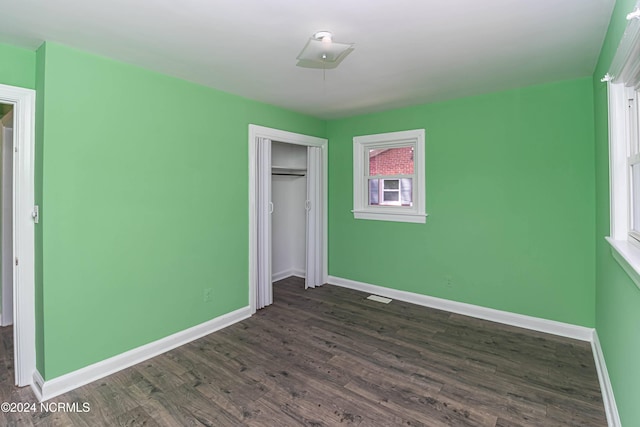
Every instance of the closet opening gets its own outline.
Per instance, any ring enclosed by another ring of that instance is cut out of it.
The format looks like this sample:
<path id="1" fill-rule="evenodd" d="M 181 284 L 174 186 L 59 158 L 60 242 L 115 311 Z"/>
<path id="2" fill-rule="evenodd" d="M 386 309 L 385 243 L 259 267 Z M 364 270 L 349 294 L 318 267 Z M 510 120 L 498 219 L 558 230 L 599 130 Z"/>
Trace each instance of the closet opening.
<path id="1" fill-rule="evenodd" d="M 293 276 L 304 279 L 304 288 L 311 288 L 325 284 L 327 276 L 327 140 L 320 138 L 252 125 L 249 125 L 250 228 L 249 233 L 249 299 L 252 313 L 273 303 L 273 282 Z"/>
<path id="2" fill-rule="evenodd" d="M 304 278 L 306 271 L 306 243 L 307 199 L 307 146 L 272 141 L 271 200 L 273 204 L 273 211 L 271 215 L 272 231 L 271 251 L 272 255 L 272 283 L 293 276 Z"/>

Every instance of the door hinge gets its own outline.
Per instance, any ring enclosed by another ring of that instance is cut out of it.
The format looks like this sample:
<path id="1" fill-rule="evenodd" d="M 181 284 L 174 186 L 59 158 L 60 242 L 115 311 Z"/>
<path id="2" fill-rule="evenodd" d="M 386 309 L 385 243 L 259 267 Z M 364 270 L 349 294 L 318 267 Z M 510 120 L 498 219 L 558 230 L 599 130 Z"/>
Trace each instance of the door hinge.
<path id="1" fill-rule="evenodd" d="M 15 261 L 15 265 L 18 266 L 19 262 L 18 263 L 18 259 L 16 256 Z"/>
<path id="2" fill-rule="evenodd" d="M 33 210 L 32 213 L 32 217 L 34 221 L 34 223 L 39 223 L 39 206 L 37 205 L 35 205 Z"/>

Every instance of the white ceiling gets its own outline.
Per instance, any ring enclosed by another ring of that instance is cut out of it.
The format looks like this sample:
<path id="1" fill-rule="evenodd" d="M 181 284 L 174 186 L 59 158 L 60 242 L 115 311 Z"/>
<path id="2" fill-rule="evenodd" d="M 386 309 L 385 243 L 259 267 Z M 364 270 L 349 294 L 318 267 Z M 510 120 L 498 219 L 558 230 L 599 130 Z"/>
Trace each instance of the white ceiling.
<path id="1" fill-rule="evenodd" d="M 108 0 L 0 0 L 0 42 L 36 49 L 45 39 L 137 65 L 225 91 L 322 118 L 335 118 L 535 84 L 587 76 L 593 73 L 615 0 L 320 0 Z M 322 70 L 296 67 L 296 58 L 309 37 L 318 30 L 332 30 L 335 41 L 355 43 L 355 49 L 336 70 L 327 70 L 325 80 Z"/>

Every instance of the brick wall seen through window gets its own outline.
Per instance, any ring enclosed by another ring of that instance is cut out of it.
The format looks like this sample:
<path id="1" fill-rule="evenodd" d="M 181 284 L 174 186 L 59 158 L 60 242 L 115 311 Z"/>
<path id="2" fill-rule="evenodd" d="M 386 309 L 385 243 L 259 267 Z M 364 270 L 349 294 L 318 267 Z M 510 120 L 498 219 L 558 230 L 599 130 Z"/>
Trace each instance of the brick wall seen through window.
<path id="1" fill-rule="evenodd" d="M 369 174 L 373 176 L 378 175 L 412 175 L 414 171 L 413 147 L 404 147 L 374 150 L 370 150 L 369 155 Z"/>

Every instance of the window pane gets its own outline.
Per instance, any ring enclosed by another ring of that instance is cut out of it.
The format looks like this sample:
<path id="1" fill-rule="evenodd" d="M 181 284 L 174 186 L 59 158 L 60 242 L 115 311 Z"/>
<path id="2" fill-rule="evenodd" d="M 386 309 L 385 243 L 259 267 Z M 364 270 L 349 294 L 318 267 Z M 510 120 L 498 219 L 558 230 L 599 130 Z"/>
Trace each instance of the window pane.
<path id="1" fill-rule="evenodd" d="M 400 185 L 400 184 L 399 180 L 384 180 L 384 189 L 387 190 L 398 190 Z"/>
<path id="2" fill-rule="evenodd" d="M 399 201 L 400 197 L 400 195 L 398 191 L 384 191 L 384 195 L 383 198 L 385 202 L 395 202 Z"/>
<path id="3" fill-rule="evenodd" d="M 389 180 L 379 179 L 368 179 L 368 205 L 374 205 L 413 206 L 413 193 L 412 188 L 413 182 L 413 178 L 404 178 L 400 179 L 393 179 Z"/>
<path id="4" fill-rule="evenodd" d="M 379 175 L 383 176 L 400 175 L 412 175 L 414 172 L 414 150 L 413 146 L 382 149 L 368 149 L 369 165 L 369 175 L 374 176 Z"/>
<path id="5" fill-rule="evenodd" d="M 369 205 L 378 205 L 379 203 L 379 180 L 377 179 L 369 179 Z"/>
<path id="6" fill-rule="evenodd" d="M 401 201 L 403 206 L 412 206 L 413 199 L 412 186 L 412 178 L 404 178 L 400 180 L 401 184 Z"/>
<path id="7" fill-rule="evenodd" d="M 632 198 L 631 202 L 632 210 L 632 230 L 640 232 L 640 163 L 632 165 Z"/>

